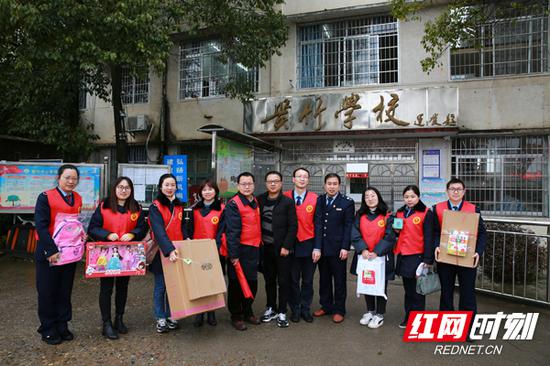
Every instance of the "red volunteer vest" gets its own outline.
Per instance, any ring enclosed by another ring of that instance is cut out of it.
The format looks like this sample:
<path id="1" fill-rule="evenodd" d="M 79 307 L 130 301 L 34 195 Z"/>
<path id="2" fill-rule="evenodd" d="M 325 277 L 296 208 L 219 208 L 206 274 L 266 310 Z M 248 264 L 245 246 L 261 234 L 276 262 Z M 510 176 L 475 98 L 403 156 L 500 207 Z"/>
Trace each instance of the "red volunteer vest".
<path id="1" fill-rule="evenodd" d="M 80 213 L 82 206 L 82 199 L 80 195 L 76 192 L 72 191 L 74 202 L 73 206 L 68 205 L 59 191 L 55 188 L 49 190 L 45 192 L 47 196 L 48 202 L 50 209 L 50 218 L 49 231 L 50 235 L 53 235 L 56 215 L 59 213 L 74 214 Z"/>
<path id="2" fill-rule="evenodd" d="M 380 215 L 370 222 L 366 214 L 361 216 L 360 221 L 360 232 L 363 239 L 367 245 L 370 252 L 372 252 L 380 240 L 382 240 L 385 234 L 386 226 L 386 220 L 389 215 Z"/>
<path id="3" fill-rule="evenodd" d="M 108 231 L 112 233 L 116 233 L 119 238 L 123 235 L 129 232 L 136 228 L 140 212 L 133 212 L 119 213 L 118 210 L 115 214 L 111 209 L 105 209 L 102 202 L 101 207 L 101 214 L 103 218 L 103 228 Z"/>
<path id="4" fill-rule="evenodd" d="M 424 235 L 423 224 L 428 208 L 423 212 L 415 212 L 407 218 L 404 218 L 404 211 L 398 211 L 396 217 L 403 219 L 403 228 L 400 233 L 394 252 L 396 254 L 407 255 L 420 254 L 424 252 Z"/>
<path id="5" fill-rule="evenodd" d="M 183 206 L 175 206 L 172 214 L 169 209 L 169 208 L 161 204 L 158 200 L 154 200 L 153 203 L 158 209 L 162 216 L 165 225 L 165 229 L 167 234 L 168 238 L 173 241 L 180 240 L 184 240 L 185 238 L 181 229 L 182 222 L 183 218 Z M 170 224 L 166 227 L 169 222 Z M 174 216 L 172 219 L 172 215 Z"/>
<path id="6" fill-rule="evenodd" d="M 436 214 L 438 218 L 440 226 L 441 227 L 443 220 L 443 215 L 445 210 L 449 210 L 448 205 L 448 201 L 444 201 L 437 204 L 436 204 L 435 208 Z M 476 211 L 476 206 L 469 202 L 465 201 L 464 200 L 462 206 L 460 210 L 462 212 L 468 212 L 475 213 Z"/>
<path id="7" fill-rule="evenodd" d="M 301 242 L 310 239 L 314 237 L 314 218 L 317 200 L 318 196 L 315 192 L 307 191 L 304 201 L 302 202 L 300 206 L 296 206 L 296 211 L 298 222 L 297 240 Z M 293 190 L 284 192 L 284 195 L 294 200 L 293 194 Z"/>
<path id="8" fill-rule="evenodd" d="M 241 232 L 240 243 L 244 245 L 259 247 L 261 242 L 261 234 L 260 211 L 257 200 L 254 197 L 257 207 L 254 209 L 248 205 L 244 205 L 238 195 L 233 198 L 229 202 L 234 201 L 237 205 L 241 218 L 242 225 Z"/>
<path id="9" fill-rule="evenodd" d="M 221 215 L 223 210 L 225 206 L 222 203 L 221 207 L 222 207 L 220 211 L 211 210 L 208 215 L 203 217 L 200 213 L 200 209 L 194 209 L 193 212 L 194 226 L 194 230 L 193 239 L 215 239 Z"/>

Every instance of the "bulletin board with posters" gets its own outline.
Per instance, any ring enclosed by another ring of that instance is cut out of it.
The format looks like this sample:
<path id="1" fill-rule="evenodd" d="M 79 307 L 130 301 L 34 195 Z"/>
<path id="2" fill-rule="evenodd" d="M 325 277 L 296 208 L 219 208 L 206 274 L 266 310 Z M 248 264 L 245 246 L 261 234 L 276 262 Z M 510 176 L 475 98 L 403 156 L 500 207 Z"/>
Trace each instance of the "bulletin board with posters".
<path id="1" fill-rule="evenodd" d="M 158 192 L 157 185 L 158 187 L 159 178 L 164 174 L 172 172 L 170 166 L 166 165 L 129 164 L 118 164 L 118 176 L 125 176 L 130 178 L 134 186 L 134 197 L 144 208 L 148 208 L 152 203 Z"/>
<path id="2" fill-rule="evenodd" d="M 220 192 L 220 197 L 229 198 L 237 193 L 237 178 L 239 174 L 246 171 L 251 172 L 253 168 L 254 152 L 253 147 L 226 139 L 218 137 L 216 143 L 216 173 L 217 181 Z"/>
<path id="3" fill-rule="evenodd" d="M 24 162 L 0 162 L 0 213 L 27 214 L 34 213 L 36 201 L 39 194 L 57 186 L 56 179 L 58 168 L 65 163 Z M 104 194 L 104 166 L 100 164 L 73 164 L 79 168 L 80 176 L 79 183 L 75 190 L 82 196 L 83 204 L 82 211 L 85 216 L 91 216 Z"/>

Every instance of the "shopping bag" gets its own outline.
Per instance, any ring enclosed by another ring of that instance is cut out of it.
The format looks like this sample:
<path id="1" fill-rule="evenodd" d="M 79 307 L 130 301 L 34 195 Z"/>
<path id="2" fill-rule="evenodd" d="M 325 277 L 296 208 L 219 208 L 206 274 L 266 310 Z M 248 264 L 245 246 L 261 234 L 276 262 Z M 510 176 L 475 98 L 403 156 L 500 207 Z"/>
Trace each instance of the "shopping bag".
<path id="1" fill-rule="evenodd" d="M 358 255 L 357 268 L 357 295 L 364 294 L 374 296 L 381 296 L 387 299 L 385 292 L 385 267 L 386 257 L 377 257 L 373 259 L 364 259 L 362 255 Z"/>
<path id="2" fill-rule="evenodd" d="M 427 295 L 435 292 L 440 291 L 441 287 L 439 275 L 431 269 L 427 273 L 422 275 L 417 278 L 416 288 L 416 292 L 421 295 Z"/>

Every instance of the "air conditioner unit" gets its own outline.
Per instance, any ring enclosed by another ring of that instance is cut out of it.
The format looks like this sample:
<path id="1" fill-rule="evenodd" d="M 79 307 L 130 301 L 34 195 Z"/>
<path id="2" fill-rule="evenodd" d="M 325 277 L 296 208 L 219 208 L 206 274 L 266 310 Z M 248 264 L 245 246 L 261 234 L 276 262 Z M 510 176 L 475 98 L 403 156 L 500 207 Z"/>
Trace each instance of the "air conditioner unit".
<path id="1" fill-rule="evenodd" d="M 139 115 L 127 117 L 126 122 L 126 131 L 129 132 L 144 132 L 148 130 L 149 124 L 148 116 L 144 114 L 139 114 Z"/>

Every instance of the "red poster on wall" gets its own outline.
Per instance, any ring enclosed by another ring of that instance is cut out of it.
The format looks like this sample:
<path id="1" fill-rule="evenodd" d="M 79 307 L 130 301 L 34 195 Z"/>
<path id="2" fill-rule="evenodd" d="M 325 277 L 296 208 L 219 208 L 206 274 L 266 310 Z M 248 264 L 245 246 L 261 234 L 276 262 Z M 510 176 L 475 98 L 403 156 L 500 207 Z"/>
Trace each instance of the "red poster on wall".
<path id="1" fill-rule="evenodd" d="M 142 276 L 146 274 L 146 256 L 145 258 L 146 243 L 142 242 L 90 242 L 86 244 L 86 265 L 85 278 L 115 277 L 122 276 Z"/>

